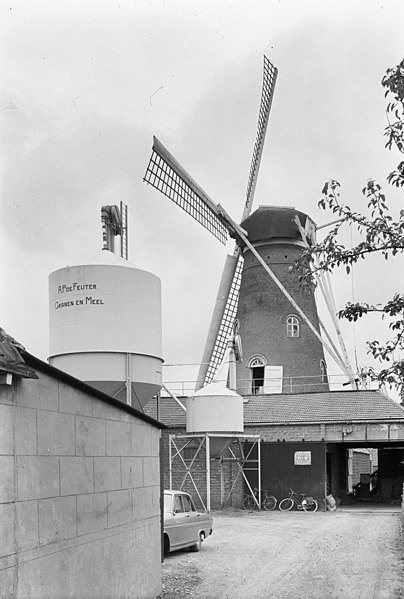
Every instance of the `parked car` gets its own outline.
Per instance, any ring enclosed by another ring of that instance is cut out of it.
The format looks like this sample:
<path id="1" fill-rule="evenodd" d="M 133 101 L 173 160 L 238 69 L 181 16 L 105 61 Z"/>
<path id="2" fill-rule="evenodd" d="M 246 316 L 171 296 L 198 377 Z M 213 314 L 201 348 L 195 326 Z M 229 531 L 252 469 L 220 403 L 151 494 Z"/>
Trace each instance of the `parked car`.
<path id="1" fill-rule="evenodd" d="M 167 490 L 164 493 L 164 553 L 184 548 L 189 547 L 190 551 L 196 552 L 200 550 L 203 540 L 212 533 L 213 518 L 209 513 L 196 510 L 191 496 L 187 493 L 181 491 Z"/>

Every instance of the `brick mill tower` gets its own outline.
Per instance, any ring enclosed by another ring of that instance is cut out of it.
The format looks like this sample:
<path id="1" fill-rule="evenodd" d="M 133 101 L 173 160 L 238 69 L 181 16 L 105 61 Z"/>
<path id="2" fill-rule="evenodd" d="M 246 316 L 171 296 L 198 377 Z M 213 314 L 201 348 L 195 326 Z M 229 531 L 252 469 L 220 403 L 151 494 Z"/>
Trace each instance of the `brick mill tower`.
<path id="1" fill-rule="evenodd" d="M 242 251 L 244 262 L 239 293 L 238 307 L 236 316 L 243 353 L 243 361 L 237 363 L 237 390 L 241 395 L 262 393 L 299 392 L 328 390 L 326 366 L 322 344 L 309 327 L 306 322 L 263 268 L 247 246 Z M 307 233 L 314 232 L 314 225 L 307 215 L 290 207 L 263 206 L 259 208 L 240 224 L 248 234 L 248 239 L 319 333 L 319 323 L 314 292 L 301 286 L 293 269 L 294 262 L 300 257 L 305 246 L 296 221 L 296 216 Z"/>

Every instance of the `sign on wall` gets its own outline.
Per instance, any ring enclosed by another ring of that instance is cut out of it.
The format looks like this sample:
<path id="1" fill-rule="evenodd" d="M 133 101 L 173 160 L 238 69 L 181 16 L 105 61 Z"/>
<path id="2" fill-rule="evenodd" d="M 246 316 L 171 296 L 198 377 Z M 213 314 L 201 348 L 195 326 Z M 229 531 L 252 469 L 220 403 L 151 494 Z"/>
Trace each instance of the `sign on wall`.
<path id="1" fill-rule="evenodd" d="M 311 451 L 296 451 L 294 454 L 294 465 L 304 466 L 309 465 L 311 465 Z"/>

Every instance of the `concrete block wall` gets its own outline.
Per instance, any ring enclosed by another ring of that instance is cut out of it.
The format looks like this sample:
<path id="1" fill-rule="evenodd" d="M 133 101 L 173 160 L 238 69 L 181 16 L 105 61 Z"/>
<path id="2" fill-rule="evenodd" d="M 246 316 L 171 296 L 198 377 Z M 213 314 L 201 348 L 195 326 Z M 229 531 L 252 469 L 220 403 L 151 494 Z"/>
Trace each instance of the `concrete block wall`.
<path id="1" fill-rule="evenodd" d="M 154 597 L 161 591 L 160 530 L 159 429 L 129 412 L 44 373 L 38 372 L 39 380 L 14 380 L 12 386 L 0 385 L 0 539 L 0 595 L 2 599 L 36 598 L 40 599 Z"/>

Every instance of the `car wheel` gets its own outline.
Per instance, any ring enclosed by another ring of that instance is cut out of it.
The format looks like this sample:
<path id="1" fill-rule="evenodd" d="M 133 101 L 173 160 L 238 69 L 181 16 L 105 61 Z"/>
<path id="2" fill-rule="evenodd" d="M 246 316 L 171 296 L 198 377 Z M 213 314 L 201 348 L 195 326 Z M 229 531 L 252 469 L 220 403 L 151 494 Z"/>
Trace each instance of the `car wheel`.
<path id="1" fill-rule="evenodd" d="M 164 554 L 168 554 L 170 550 L 170 546 L 169 539 L 167 534 L 165 534 L 164 537 Z"/>
<path id="2" fill-rule="evenodd" d="M 201 548 L 202 541 L 204 540 L 204 535 L 202 532 L 199 534 L 198 541 L 195 545 L 190 546 L 189 550 L 192 552 L 199 552 Z"/>

